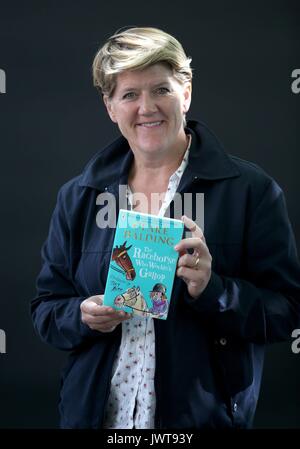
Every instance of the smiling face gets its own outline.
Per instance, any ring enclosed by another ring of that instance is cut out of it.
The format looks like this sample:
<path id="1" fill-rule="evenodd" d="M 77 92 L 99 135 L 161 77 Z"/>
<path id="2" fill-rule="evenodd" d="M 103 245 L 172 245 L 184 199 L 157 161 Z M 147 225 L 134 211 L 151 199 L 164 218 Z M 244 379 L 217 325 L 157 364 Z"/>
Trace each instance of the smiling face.
<path id="1" fill-rule="evenodd" d="M 153 292 L 153 290 L 150 294 L 150 298 L 155 302 L 165 301 L 166 297 L 165 296 L 162 292 Z"/>
<path id="2" fill-rule="evenodd" d="M 122 134 L 128 141 L 130 146 L 134 153 L 147 156 L 151 154 L 159 154 L 163 156 L 171 152 L 184 150 L 186 143 L 186 136 L 184 130 L 184 114 L 188 111 L 191 100 L 191 83 L 180 84 L 174 77 L 172 71 L 167 65 L 159 63 L 142 70 L 126 71 L 117 75 L 116 87 L 111 98 L 104 96 L 104 101 L 111 119 L 117 124 Z"/>

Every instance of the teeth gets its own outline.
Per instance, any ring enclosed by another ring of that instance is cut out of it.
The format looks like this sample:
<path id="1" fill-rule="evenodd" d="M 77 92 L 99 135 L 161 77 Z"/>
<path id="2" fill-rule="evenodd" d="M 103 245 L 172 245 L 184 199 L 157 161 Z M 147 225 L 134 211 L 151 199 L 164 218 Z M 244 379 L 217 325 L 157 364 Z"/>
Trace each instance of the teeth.
<path id="1" fill-rule="evenodd" d="M 144 123 L 140 125 L 142 126 L 151 127 L 155 126 L 160 125 L 161 121 L 156 121 L 158 122 Z"/>

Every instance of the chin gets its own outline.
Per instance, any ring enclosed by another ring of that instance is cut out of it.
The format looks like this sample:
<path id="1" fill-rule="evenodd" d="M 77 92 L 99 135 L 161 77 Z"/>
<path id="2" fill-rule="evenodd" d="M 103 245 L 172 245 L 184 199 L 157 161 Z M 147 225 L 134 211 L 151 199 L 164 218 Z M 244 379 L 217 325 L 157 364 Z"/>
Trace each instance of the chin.
<path id="1" fill-rule="evenodd" d="M 157 140 L 151 140 L 147 141 L 143 140 L 140 144 L 141 145 L 137 145 L 140 150 L 144 152 L 153 152 L 160 151 L 167 146 L 165 141 Z"/>
<path id="2" fill-rule="evenodd" d="M 157 145 L 158 146 L 154 145 L 148 145 L 150 146 L 146 146 L 140 147 L 140 151 L 141 151 L 145 153 L 152 153 L 154 154 L 158 152 L 161 152 L 162 147 Z"/>

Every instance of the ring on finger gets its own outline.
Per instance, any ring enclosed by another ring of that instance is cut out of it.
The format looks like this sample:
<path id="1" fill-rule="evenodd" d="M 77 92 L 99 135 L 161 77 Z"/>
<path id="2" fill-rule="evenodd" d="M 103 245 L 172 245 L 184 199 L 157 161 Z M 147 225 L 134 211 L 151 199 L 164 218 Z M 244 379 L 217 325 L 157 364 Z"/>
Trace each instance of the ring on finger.
<path id="1" fill-rule="evenodd" d="M 194 264 L 194 268 L 197 269 L 198 265 L 199 265 L 200 259 L 201 258 L 197 257 Z"/>

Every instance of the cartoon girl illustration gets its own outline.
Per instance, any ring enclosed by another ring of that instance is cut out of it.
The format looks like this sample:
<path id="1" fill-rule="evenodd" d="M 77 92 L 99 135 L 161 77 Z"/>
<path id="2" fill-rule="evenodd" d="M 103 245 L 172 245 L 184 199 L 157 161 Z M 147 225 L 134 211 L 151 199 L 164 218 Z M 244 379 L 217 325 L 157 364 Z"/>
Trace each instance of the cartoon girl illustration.
<path id="1" fill-rule="evenodd" d="M 165 315 L 168 309 L 168 303 L 166 293 L 166 288 L 165 284 L 157 283 L 150 292 L 150 297 L 152 301 L 152 307 L 149 311 L 155 315 L 159 315 L 160 316 Z"/>

